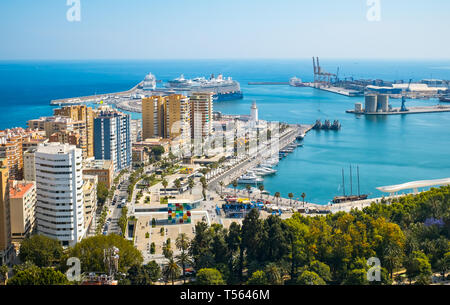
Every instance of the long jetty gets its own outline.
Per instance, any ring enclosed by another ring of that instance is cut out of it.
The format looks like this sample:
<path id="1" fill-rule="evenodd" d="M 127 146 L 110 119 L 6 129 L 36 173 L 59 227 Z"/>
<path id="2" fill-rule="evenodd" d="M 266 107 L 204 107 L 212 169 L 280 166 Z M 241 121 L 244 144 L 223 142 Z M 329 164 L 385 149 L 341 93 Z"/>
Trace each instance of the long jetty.
<path id="1" fill-rule="evenodd" d="M 78 97 L 60 99 L 52 100 L 49 105 L 74 105 L 88 102 L 95 101 L 98 99 L 101 99 L 107 96 L 120 96 L 132 94 L 138 89 L 138 87 L 142 85 L 142 81 L 135 86 L 129 90 L 121 92 L 100 94 L 88 96 Z"/>

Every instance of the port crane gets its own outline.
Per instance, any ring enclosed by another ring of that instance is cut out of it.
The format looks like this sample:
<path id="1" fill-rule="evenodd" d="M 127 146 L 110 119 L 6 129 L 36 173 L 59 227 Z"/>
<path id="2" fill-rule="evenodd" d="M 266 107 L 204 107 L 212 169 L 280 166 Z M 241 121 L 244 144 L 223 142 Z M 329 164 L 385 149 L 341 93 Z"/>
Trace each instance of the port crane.
<path id="1" fill-rule="evenodd" d="M 410 90 L 412 79 L 410 79 L 409 82 L 407 89 L 405 90 L 405 94 L 402 95 L 402 103 L 401 110 L 399 111 L 404 112 L 405 112 L 409 111 L 406 106 L 406 97 L 405 95 L 412 90 Z"/>
<path id="2" fill-rule="evenodd" d="M 319 57 L 315 58 L 314 56 L 313 59 L 314 79 L 314 84 L 315 84 L 319 83 L 319 87 L 322 84 L 329 86 L 331 83 L 331 79 L 333 78 L 337 79 L 337 75 L 332 73 L 329 73 L 322 69 L 321 65 L 320 67 Z"/>

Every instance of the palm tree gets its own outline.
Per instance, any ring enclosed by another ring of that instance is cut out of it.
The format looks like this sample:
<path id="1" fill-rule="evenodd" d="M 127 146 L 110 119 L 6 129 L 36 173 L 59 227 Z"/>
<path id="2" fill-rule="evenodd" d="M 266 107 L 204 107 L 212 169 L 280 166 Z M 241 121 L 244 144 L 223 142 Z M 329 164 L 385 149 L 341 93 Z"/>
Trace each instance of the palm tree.
<path id="1" fill-rule="evenodd" d="M 223 195 L 223 189 L 222 191 L 224 184 L 224 182 L 222 181 L 220 181 L 219 184 L 221 188 L 221 195 Z"/>
<path id="2" fill-rule="evenodd" d="M 275 196 L 277 199 L 277 205 L 279 200 L 279 199 L 281 195 L 280 192 L 276 192 L 275 195 Z"/>
<path id="3" fill-rule="evenodd" d="M 177 261 L 176 259 L 177 264 L 181 265 L 182 267 L 183 282 L 185 285 L 186 281 L 186 274 L 185 276 L 186 270 L 186 266 L 188 265 L 192 265 L 193 263 L 188 253 L 186 252 L 182 252 L 182 253 L 176 256 Z"/>
<path id="4" fill-rule="evenodd" d="M 191 176 L 188 180 L 188 185 L 190 189 L 190 193 L 192 196 L 192 190 L 195 185 L 195 182 L 193 178 Z"/>
<path id="5" fill-rule="evenodd" d="M 182 182 L 178 179 L 177 178 L 174 182 L 175 187 L 178 189 L 178 190 L 180 194 L 181 183 Z"/>
<path id="6" fill-rule="evenodd" d="M 8 281 L 8 276 L 9 270 L 8 266 L 4 265 L 0 266 L 0 275 L 3 279 L 4 281 L 4 285 L 6 285 Z"/>
<path id="7" fill-rule="evenodd" d="M 261 195 L 261 199 L 262 201 L 262 197 L 264 189 L 264 185 L 260 184 L 262 185 L 259 185 L 260 195 Z"/>
<path id="8" fill-rule="evenodd" d="M 301 196 L 303 200 L 303 208 L 305 204 L 305 200 L 306 194 L 305 193 L 302 193 Z"/>
<path id="9" fill-rule="evenodd" d="M 248 193 L 248 197 L 250 198 L 250 195 L 251 187 L 248 183 L 246 186 L 246 189 Z"/>
<path id="10" fill-rule="evenodd" d="M 200 181 L 202 185 L 202 194 L 204 198 L 204 201 L 206 201 L 206 196 L 207 182 L 205 176 L 204 176 L 200 178 Z"/>
<path id="11" fill-rule="evenodd" d="M 235 191 L 235 196 L 237 196 L 236 191 L 236 187 L 237 189 L 238 184 L 237 180 L 234 180 L 232 183 L 233 186 Z"/>
<path id="12" fill-rule="evenodd" d="M 290 207 L 292 204 L 292 199 L 294 196 L 294 194 L 293 193 L 289 193 L 288 196 L 290 199 Z"/>
<path id="13" fill-rule="evenodd" d="M 266 266 L 265 271 L 267 277 L 270 285 L 281 285 L 283 284 L 283 280 L 281 270 L 277 267 L 275 263 L 271 263 Z"/>
<path id="14" fill-rule="evenodd" d="M 170 258 L 169 261 L 168 265 L 166 266 L 164 271 L 164 275 L 168 281 L 170 279 L 172 283 L 173 286 L 174 284 L 174 280 L 177 279 L 180 275 L 180 268 L 173 258 Z"/>
<path id="15" fill-rule="evenodd" d="M 164 193 L 166 193 L 166 189 L 168 185 L 168 181 L 165 179 L 163 179 L 162 184 L 164 188 Z"/>
<path id="16" fill-rule="evenodd" d="M 185 277 L 185 273 L 186 265 L 188 264 L 192 264 L 192 261 L 191 261 L 189 256 L 186 251 L 189 249 L 190 243 L 189 238 L 188 238 L 186 233 L 182 233 L 178 235 L 175 244 L 177 248 L 177 249 L 181 250 L 182 253 L 176 257 L 177 259 L 177 263 L 181 265 L 182 266 L 183 278 L 184 284 L 186 279 Z"/>

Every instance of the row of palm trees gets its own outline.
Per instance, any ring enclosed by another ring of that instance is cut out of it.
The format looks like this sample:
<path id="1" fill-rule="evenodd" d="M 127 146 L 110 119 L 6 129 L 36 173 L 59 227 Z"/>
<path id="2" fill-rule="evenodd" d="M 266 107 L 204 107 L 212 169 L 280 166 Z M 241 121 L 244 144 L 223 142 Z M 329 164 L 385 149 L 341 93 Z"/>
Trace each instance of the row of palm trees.
<path id="1" fill-rule="evenodd" d="M 238 184 L 237 180 L 233 180 L 232 183 L 233 187 L 235 191 L 235 196 L 237 195 L 237 191 L 236 191 Z M 265 190 L 264 185 L 262 185 L 262 184 L 258 186 L 259 191 L 260 189 L 261 199 L 262 199 L 264 188 Z M 275 192 L 274 197 L 277 198 L 277 205 L 280 197 L 281 197 L 281 193 L 279 192 Z M 250 198 L 251 185 L 247 184 L 246 187 L 247 193 L 248 191 L 248 195 Z M 289 193 L 288 196 L 290 200 L 290 205 L 292 205 L 292 199 L 294 198 L 294 194 L 293 193 Z M 306 193 L 303 192 L 301 195 L 303 202 L 303 207 L 305 203 Z M 222 181 L 219 183 L 221 187 L 223 187 L 223 183 Z M 269 197 L 269 193 L 267 196 Z"/>
<path id="2" fill-rule="evenodd" d="M 186 283 L 186 267 L 193 264 L 193 263 L 188 253 L 189 245 L 190 241 L 186 233 L 182 233 L 178 235 L 175 244 L 176 248 L 182 253 L 174 257 L 171 249 L 170 238 L 163 246 L 163 253 L 165 257 L 170 261 L 165 267 L 163 271 L 164 277 L 174 285 L 175 280 L 179 278 L 181 273 L 183 276 L 183 282 Z"/>

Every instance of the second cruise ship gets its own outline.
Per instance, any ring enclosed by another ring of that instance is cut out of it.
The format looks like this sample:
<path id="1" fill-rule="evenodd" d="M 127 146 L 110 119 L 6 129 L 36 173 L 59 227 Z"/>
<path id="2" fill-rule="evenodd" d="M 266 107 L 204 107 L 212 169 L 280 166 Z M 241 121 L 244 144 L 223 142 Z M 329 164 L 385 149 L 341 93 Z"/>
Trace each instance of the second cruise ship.
<path id="1" fill-rule="evenodd" d="M 200 77 L 191 79 L 186 79 L 183 75 L 173 80 L 167 82 L 166 87 L 172 89 L 176 91 L 185 92 L 210 92 L 214 93 L 214 101 L 222 101 L 243 99 L 243 94 L 240 88 L 239 82 L 235 81 L 231 77 L 225 78 L 220 73 L 216 78 L 213 74 L 208 80 L 204 77 Z"/>

